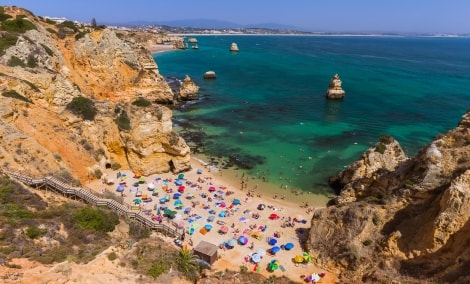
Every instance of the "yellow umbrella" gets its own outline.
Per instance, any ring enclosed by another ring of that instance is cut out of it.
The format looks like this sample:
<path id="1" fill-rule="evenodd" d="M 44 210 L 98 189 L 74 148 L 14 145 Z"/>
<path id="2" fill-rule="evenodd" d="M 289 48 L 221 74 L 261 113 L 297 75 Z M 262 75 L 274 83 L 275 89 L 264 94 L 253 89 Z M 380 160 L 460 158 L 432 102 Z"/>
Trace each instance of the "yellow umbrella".
<path id="1" fill-rule="evenodd" d="M 305 262 L 304 261 L 304 260 L 303 256 L 299 255 L 296 255 L 294 259 L 294 262 L 299 263 Z"/>

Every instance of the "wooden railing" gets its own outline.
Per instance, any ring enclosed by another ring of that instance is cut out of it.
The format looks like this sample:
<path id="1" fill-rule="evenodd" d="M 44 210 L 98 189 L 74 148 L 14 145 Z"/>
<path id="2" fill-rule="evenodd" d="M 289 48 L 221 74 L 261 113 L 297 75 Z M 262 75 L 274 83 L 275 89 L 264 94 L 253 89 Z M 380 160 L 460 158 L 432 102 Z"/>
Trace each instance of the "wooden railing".
<path id="1" fill-rule="evenodd" d="M 72 186 L 58 177 L 52 176 L 38 178 L 34 178 L 22 173 L 15 172 L 7 169 L 3 169 L 2 172 L 10 177 L 31 187 L 38 188 L 46 187 L 56 192 L 72 198 L 75 197 L 95 206 L 105 206 L 120 215 L 136 221 L 152 230 L 165 234 L 180 238 L 184 232 L 183 229 L 175 229 L 163 224 L 157 223 L 147 217 L 140 212 L 130 210 L 131 207 L 120 203 L 112 199 L 101 198 L 95 195 L 89 188 L 77 187 Z"/>

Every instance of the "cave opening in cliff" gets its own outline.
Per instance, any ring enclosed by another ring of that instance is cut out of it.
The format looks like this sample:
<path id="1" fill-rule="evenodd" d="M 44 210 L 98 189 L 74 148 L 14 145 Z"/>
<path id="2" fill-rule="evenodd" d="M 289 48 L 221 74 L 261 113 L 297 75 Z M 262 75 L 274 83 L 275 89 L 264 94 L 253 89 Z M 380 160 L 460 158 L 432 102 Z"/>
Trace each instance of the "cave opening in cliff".
<path id="1" fill-rule="evenodd" d="M 175 168 L 174 164 L 172 160 L 170 160 L 169 163 L 169 167 L 171 172 L 174 172 Z"/>
<path id="2" fill-rule="evenodd" d="M 111 163 L 106 163 L 105 166 L 106 169 L 110 169 L 111 167 Z"/>

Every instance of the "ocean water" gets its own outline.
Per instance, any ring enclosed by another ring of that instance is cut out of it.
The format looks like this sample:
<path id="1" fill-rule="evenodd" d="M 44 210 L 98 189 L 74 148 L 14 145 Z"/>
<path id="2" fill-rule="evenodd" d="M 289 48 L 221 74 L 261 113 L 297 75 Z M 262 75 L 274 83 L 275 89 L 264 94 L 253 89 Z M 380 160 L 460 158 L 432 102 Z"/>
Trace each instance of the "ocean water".
<path id="1" fill-rule="evenodd" d="M 312 36 L 197 36 L 199 49 L 192 49 L 155 53 L 154 57 L 163 76 L 183 79 L 188 74 L 200 87 L 200 100 L 177 107 L 174 111 L 175 131 L 183 135 L 194 151 L 224 161 L 239 162 L 246 174 L 263 179 L 278 186 L 285 186 L 315 193 L 328 191 L 327 179 L 361 156 L 363 152 L 377 142 L 380 135 L 387 134 L 397 139 L 408 155 L 413 156 L 437 135 L 455 127 L 470 105 L 470 38 L 368 37 Z M 325 93 L 331 77 L 336 73 L 340 75 L 346 95 L 341 101 L 325 100 Z M 218 75 L 216 80 L 203 80 L 203 73 L 211 69 Z M 231 54 L 229 47 L 232 42 L 237 42 L 240 52 Z"/>

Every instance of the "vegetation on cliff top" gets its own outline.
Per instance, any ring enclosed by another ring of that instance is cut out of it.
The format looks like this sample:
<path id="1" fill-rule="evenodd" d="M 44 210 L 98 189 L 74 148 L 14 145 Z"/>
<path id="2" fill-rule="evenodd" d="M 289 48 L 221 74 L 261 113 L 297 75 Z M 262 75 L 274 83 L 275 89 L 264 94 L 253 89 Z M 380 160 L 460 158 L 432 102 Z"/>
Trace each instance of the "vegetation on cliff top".
<path id="1" fill-rule="evenodd" d="M 45 263 L 61 262 L 67 259 L 77 262 L 87 262 L 91 260 L 99 253 L 111 245 L 110 239 L 106 232 L 113 230 L 118 218 L 115 213 L 104 209 L 93 208 L 79 203 L 67 203 L 60 205 L 56 205 L 52 201 L 50 206 L 38 195 L 25 188 L 20 184 L 4 176 L 0 176 L 0 259 L 7 261 L 12 258 L 23 257 Z M 18 230 L 24 232 L 24 234 L 18 234 Z M 66 235 L 62 234 L 65 229 Z"/>

